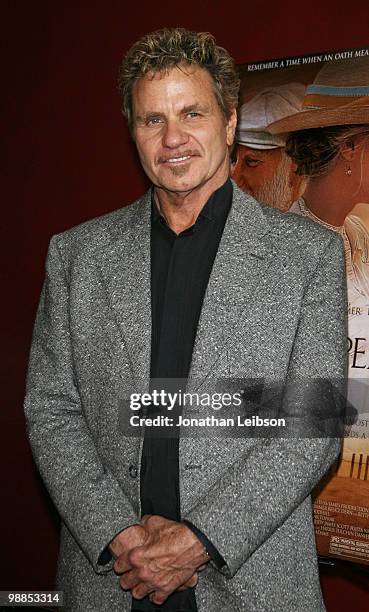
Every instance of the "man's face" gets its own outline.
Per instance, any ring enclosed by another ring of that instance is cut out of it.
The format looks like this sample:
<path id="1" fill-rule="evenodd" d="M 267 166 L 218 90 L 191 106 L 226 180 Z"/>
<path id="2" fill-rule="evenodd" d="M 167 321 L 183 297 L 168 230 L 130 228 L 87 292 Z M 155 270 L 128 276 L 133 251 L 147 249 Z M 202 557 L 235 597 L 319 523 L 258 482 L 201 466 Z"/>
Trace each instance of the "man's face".
<path id="1" fill-rule="evenodd" d="M 263 150 L 254 149 L 243 145 L 237 145 L 236 158 L 232 171 L 232 175 L 239 187 L 259 201 L 282 210 L 287 210 L 295 199 L 300 195 L 299 190 L 301 179 L 294 172 L 295 168 L 291 161 L 282 148 Z"/>
<path id="2" fill-rule="evenodd" d="M 134 137 L 143 168 L 154 185 L 166 191 L 181 193 L 185 193 L 206 185 L 214 190 L 224 182 L 229 174 L 229 147 L 232 143 L 236 124 L 236 111 L 227 122 L 221 111 L 214 93 L 211 77 L 207 71 L 198 67 L 183 66 L 171 69 L 167 75 L 158 73 L 146 75 L 135 84 L 133 93 Z"/>

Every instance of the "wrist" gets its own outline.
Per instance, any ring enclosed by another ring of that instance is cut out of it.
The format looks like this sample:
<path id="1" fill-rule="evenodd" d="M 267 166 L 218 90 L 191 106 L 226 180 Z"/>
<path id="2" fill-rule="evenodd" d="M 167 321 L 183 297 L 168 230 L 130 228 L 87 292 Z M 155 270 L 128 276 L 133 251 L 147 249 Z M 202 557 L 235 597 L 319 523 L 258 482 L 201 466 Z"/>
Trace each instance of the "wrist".
<path id="1" fill-rule="evenodd" d="M 194 524 L 187 520 L 183 518 L 182 523 L 184 524 L 191 530 L 201 543 L 206 552 L 208 557 L 207 560 L 208 561 L 212 560 L 218 569 L 220 569 L 226 564 L 224 559 L 221 555 L 217 549 L 213 544 L 201 530 L 197 528 Z"/>
<path id="2" fill-rule="evenodd" d="M 196 532 L 188 526 L 184 520 L 182 523 L 186 528 L 187 531 L 190 532 L 193 543 L 193 548 L 194 554 L 197 562 L 197 567 L 204 565 L 211 560 L 211 556 L 204 543 L 198 536 Z"/>

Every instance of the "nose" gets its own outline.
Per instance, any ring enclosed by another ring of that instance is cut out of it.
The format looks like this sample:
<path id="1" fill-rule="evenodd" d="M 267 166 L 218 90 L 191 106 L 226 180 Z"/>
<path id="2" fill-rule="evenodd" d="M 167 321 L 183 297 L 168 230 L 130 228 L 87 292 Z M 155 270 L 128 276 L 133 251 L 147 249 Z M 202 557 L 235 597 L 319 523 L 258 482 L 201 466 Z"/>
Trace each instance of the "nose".
<path id="1" fill-rule="evenodd" d="M 177 148 L 187 143 L 189 138 L 188 134 L 186 132 L 178 121 L 174 120 L 168 120 L 165 125 L 162 135 L 162 143 L 163 147 L 172 148 Z"/>

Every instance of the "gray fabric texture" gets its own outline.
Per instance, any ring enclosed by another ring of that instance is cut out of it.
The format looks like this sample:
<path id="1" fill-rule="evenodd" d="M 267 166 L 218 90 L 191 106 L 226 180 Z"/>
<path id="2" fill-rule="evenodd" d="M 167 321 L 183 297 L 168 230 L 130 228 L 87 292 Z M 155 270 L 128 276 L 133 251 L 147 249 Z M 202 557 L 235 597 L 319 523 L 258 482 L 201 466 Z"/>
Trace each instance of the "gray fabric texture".
<path id="1" fill-rule="evenodd" d="M 104 567 L 97 564 L 101 552 L 120 530 L 140 520 L 139 476 L 142 439 L 126 436 L 119 428 L 119 405 L 130 393 L 148 391 L 151 329 L 150 308 L 150 192 L 133 204 L 52 237 L 46 264 L 46 276 L 35 324 L 29 367 L 25 408 L 28 433 L 35 460 L 62 520 L 57 586 L 66 593 L 65 611 L 130 612 L 131 596 L 121 590 L 111 563 Z M 259 377 L 287 383 L 312 376 L 343 380 L 346 376 L 346 290 L 344 260 L 341 237 L 305 219 L 262 206 L 234 186 L 233 200 L 206 292 L 194 346 L 188 390 L 200 390 L 208 377 Z M 211 564 L 201 573 L 196 592 L 199 612 L 272 612 L 319 612 L 325 609 L 319 584 L 310 493 L 340 452 L 340 439 L 221 438 L 223 437 L 181 437 L 179 453 L 181 513 L 211 540 L 227 563 L 221 572 Z M 311 410 L 307 399 L 301 412 Z"/>

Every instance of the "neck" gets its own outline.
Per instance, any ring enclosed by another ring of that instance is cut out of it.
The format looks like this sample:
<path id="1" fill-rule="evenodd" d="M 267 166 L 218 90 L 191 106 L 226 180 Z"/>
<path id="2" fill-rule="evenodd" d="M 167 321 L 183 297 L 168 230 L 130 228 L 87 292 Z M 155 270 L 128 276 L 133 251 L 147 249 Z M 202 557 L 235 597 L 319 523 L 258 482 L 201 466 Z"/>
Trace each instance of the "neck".
<path id="1" fill-rule="evenodd" d="M 350 177 L 342 177 L 347 180 L 342 181 L 342 178 L 336 176 L 336 171 L 321 177 L 311 178 L 308 183 L 303 195 L 307 208 L 317 217 L 327 223 L 334 226 L 343 226 L 346 217 L 351 211 L 358 198 L 353 198 L 353 194 L 351 190 Z"/>
<path id="2" fill-rule="evenodd" d="M 161 213 L 164 217 L 168 225 L 174 232 L 178 234 L 190 227 L 196 222 L 197 218 L 206 202 L 207 202 L 213 193 L 225 183 L 229 175 L 229 170 L 227 167 L 227 171 L 223 172 L 213 179 L 207 181 L 203 184 L 188 192 L 176 192 L 168 191 L 162 188 L 156 187 L 154 192 L 156 203 Z"/>

